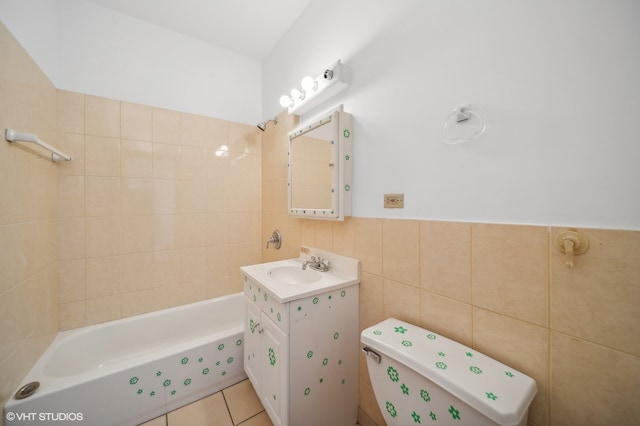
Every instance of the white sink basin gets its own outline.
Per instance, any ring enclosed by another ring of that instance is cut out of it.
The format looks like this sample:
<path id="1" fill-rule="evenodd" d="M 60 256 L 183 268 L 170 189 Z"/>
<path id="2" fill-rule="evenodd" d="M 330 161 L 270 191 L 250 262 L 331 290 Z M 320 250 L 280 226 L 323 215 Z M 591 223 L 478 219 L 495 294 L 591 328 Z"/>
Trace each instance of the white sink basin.
<path id="1" fill-rule="evenodd" d="M 284 303 L 306 297 L 349 286 L 360 282 L 360 274 L 359 261 L 322 250 L 309 248 L 304 246 L 300 249 L 305 249 L 306 253 L 297 258 L 244 266 L 240 268 L 246 280 L 251 280 L 262 286 L 266 292 L 270 293 L 272 297 L 280 303 Z M 316 271 L 309 268 L 303 270 L 302 265 L 311 255 L 322 258 L 329 262 L 330 270 L 323 272 Z"/>
<path id="2" fill-rule="evenodd" d="M 270 269 L 268 273 L 269 277 L 280 282 L 291 284 L 309 284 L 320 280 L 321 277 L 320 273 L 309 269 L 303 270 L 301 266 L 279 266 Z"/>

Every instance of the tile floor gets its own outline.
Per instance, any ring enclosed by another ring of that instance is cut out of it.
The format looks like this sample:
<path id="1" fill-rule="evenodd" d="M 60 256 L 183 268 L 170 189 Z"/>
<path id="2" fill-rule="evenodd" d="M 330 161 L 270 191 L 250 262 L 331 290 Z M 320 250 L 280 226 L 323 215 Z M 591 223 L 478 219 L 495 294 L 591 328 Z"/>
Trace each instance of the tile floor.
<path id="1" fill-rule="evenodd" d="M 259 400 L 249 380 L 247 379 L 221 391 L 149 421 L 139 426 L 239 426 L 272 426 L 271 422 Z"/>

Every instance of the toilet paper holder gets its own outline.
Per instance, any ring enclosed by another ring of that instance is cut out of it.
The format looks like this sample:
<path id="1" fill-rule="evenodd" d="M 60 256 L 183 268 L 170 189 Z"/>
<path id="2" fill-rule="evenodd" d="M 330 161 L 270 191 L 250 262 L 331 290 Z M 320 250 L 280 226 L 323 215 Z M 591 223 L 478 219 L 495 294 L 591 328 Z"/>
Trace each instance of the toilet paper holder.
<path id="1" fill-rule="evenodd" d="M 565 265 L 570 269 L 572 269 L 574 265 L 574 256 L 579 255 L 587 251 L 589 247 L 589 242 L 587 238 L 577 231 L 568 230 L 558 233 L 555 237 L 555 247 L 566 255 Z"/>

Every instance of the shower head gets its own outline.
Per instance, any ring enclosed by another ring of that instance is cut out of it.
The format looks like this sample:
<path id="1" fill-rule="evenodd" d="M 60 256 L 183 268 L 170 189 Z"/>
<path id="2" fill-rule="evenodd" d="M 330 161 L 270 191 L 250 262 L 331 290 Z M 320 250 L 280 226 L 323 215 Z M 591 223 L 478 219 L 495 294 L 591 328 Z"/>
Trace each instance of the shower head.
<path id="1" fill-rule="evenodd" d="M 272 121 L 275 123 L 273 124 L 277 124 L 277 117 L 274 118 L 257 124 L 257 126 L 261 131 L 265 131 L 266 129 L 267 124 Z"/>

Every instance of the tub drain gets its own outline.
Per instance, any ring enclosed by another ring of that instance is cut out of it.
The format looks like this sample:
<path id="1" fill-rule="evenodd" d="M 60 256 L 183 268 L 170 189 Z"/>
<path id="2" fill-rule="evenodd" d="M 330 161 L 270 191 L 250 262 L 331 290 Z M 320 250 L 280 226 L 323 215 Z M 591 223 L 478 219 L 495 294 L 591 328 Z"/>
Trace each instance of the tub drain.
<path id="1" fill-rule="evenodd" d="M 18 399 L 23 399 L 28 397 L 34 394 L 40 385 L 39 381 L 34 381 L 27 384 L 22 387 L 15 393 L 14 398 L 20 400 Z"/>

